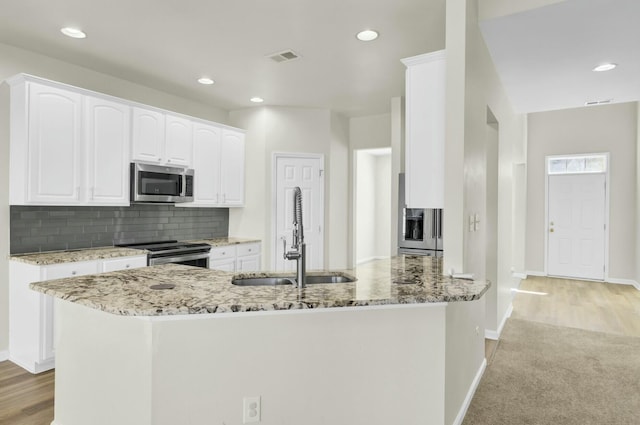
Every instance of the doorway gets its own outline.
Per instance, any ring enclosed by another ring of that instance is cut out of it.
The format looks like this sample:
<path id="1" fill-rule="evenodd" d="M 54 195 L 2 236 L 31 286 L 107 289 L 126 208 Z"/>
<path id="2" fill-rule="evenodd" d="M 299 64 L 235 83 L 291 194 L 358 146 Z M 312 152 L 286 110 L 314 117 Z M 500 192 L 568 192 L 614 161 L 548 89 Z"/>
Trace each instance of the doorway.
<path id="1" fill-rule="evenodd" d="M 364 149 L 354 151 L 354 227 L 355 235 L 354 264 L 361 264 L 373 260 L 391 257 L 391 192 L 391 148 L 380 148 L 378 149 Z"/>
<path id="2" fill-rule="evenodd" d="M 607 265 L 606 244 L 608 237 L 608 196 L 607 191 L 608 169 L 608 153 L 594 155 L 577 155 L 547 158 L 547 213 L 546 228 L 547 264 L 547 275 L 580 279 L 604 280 Z"/>
<path id="3" fill-rule="evenodd" d="M 273 211 L 272 220 L 272 250 L 274 254 L 272 258 L 272 271 L 295 271 L 296 262 L 284 260 L 283 255 L 286 246 L 287 251 L 291 249 L 292 241 L 294 210 L 294 187 L 300 187 L 302 192 L 303 220 L 304 241 L 306 245 L 306 270 L 316 270 L 324 268 L 323 252 L 324 248 L 324 156 L 319 154 L 301 154 L 275 153 L 273 163 L 273 192 L 272 199 Z"/>

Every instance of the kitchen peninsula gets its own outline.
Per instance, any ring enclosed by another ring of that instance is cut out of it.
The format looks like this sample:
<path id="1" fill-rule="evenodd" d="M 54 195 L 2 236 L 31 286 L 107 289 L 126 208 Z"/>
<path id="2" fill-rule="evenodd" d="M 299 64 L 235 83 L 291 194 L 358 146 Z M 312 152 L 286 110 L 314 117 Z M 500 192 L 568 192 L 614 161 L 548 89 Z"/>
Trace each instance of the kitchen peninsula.
<path id="1" fill-rule="evenodd" d="M 366 264 L 343 272 L 357 277 L 356 283 L 314 284 L 300 290 L 289 285 L 244 287 L 231 284 L 233 273 L 176 265 L 166 265 L 33 283 L 32 289 L 56 297 L 56 389 L 54 425 L 100 424 L 202 424 L 231 425 L 243 423 L 243 400 L 247 397 L 260 397 L 260 424 L 449 424 L 458 422 L 484 368 L 484 302 L 481 298 L 490 283 L 457 279 L 441 276 L 441 259 L 402 256 Z"/>

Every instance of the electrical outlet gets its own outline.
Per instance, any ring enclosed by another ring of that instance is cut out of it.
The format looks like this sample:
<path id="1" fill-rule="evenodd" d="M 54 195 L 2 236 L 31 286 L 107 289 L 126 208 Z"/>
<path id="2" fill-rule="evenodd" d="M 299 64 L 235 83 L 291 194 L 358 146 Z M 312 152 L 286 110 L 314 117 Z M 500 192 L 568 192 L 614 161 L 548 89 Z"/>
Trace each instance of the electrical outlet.
<path id="1" fill-rule="evenodd" d="M 259 423 L 261 415 L 261 400 L 260 396 L 255 396 L 253 397 L 244 397 L 243 402 L 243 424 L 252 423 Z"/>

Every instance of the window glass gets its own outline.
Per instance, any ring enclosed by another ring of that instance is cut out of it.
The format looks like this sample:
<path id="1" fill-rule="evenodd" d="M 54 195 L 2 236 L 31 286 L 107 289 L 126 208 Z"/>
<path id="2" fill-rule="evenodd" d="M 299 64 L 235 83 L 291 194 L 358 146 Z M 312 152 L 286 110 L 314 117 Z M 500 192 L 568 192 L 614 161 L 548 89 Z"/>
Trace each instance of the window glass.
<path id="1" fill-rule="evenodd" d="M 605 172 L 607 168 L 606 155 L 584 155 L 580 156 L 548 158 L 547 165 L 548 174 L 565 174 L 588 173 L 600 173 Z"/>

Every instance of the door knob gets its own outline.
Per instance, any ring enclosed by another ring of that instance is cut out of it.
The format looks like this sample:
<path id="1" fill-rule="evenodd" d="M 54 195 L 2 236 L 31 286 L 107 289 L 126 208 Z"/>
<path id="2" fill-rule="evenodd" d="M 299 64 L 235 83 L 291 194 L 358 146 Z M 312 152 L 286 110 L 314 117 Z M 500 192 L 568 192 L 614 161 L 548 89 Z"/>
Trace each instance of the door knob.
<path id="1" fill-rule="evenodd" d="M 552 227 L 549 231 L 551 232 L 549 233 L 553 233 L 554 231 L 554 230 Z"/>

